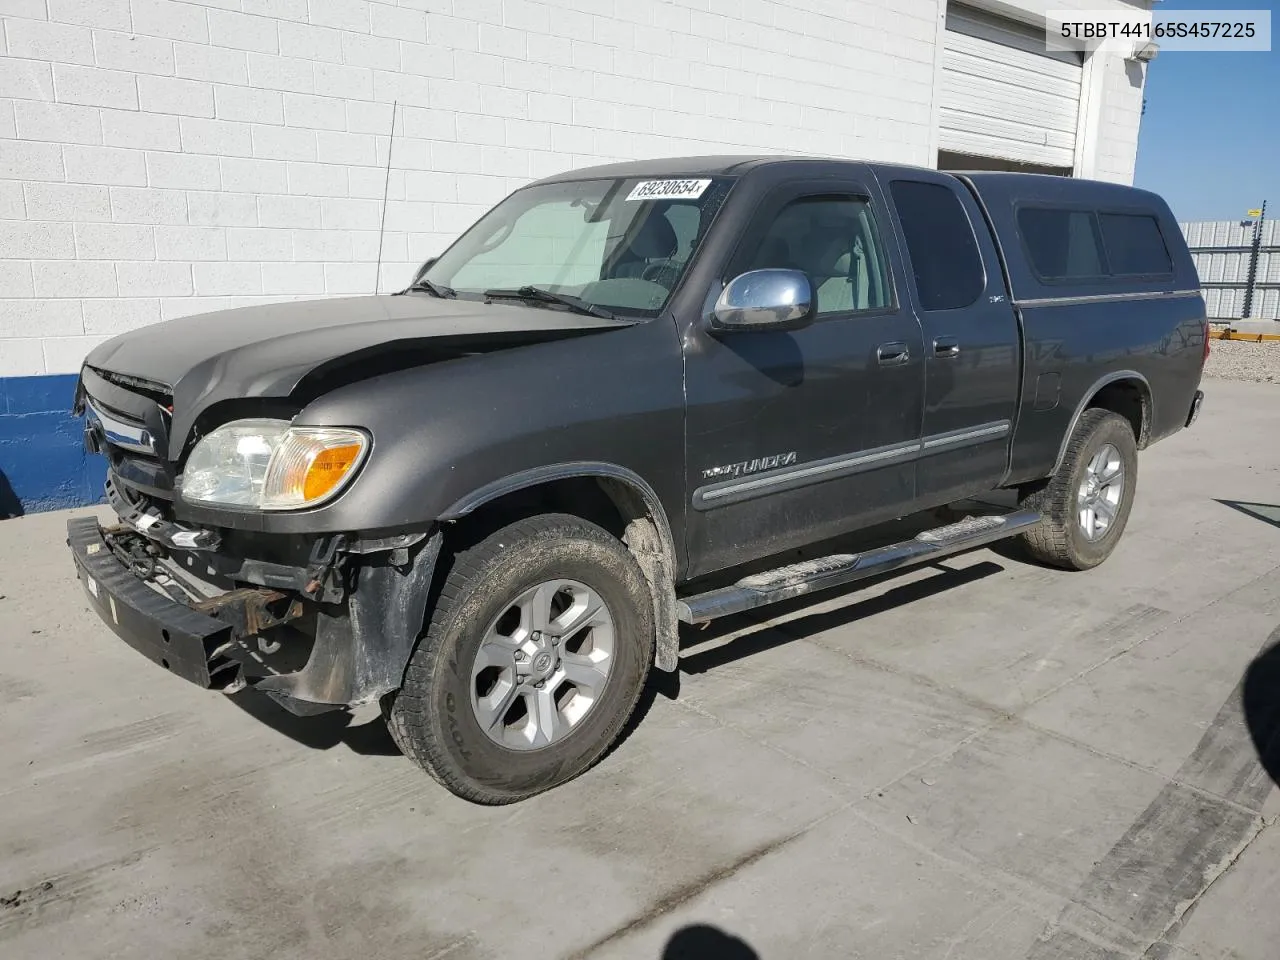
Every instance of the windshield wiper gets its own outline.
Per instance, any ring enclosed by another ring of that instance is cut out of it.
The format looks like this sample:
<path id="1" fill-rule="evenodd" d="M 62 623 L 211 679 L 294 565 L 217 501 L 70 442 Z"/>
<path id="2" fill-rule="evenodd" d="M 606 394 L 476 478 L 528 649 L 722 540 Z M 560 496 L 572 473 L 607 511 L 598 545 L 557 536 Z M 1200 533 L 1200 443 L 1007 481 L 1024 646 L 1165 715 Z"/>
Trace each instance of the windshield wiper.
<path id="1" fill-rule="evenodd" d="M 577 313 L 613 320 L 618 319 L 615 315 L 604 309 L 572 296 L 553 292 L 532 286 L 527 285 L 516 289 L 491 289 L 484 292 L 485 299 L 515 299 L 530 302 L 562 305 Z"/>
<path id="2" fill-rule="evenodd" d="M 456 292 L 451 288 L 447 286 L 436 284 L 423 276 L 409 286 L 408 291 L 423 290 L 438 298 L 456 298 Z"/>

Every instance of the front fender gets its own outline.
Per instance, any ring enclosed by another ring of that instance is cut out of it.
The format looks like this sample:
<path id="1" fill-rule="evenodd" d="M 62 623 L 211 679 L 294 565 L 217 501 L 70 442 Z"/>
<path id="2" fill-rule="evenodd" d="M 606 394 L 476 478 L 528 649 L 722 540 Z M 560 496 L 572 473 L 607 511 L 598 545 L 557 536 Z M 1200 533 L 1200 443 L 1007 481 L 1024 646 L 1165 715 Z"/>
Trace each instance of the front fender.
<path id="1" fill-rule="evenodd" d="M 675 542 L 682 542 L 684 458 L 683 369 L 674 324 L 660 320 L 392 373 L 339 387 L 314 400 L 298 415 L 297 423 L 320 426 L 355 426 L 368 430 L 374 440 L 367 460 L 348 488 L 330 503 L 316 510 L 265 518 L 270 524 L 296 523 L 313 532 L 422 530 L 425 525 L 457 515 L 466 505 L 568 464 L 608 464 L 645 481 L 646 497 L 663 509 Z"/>
<path id="2" fill-rule="evenodd" d="M 550 465 L 527 470 L 490 482 L 461 498 L 445 510 L 440 519 L 445 521 L 458 520 L 491 502 L 516 492 L 570 479 L 592 478 L 597 480 L 618 511 L 625 524 L 624 541 L 642 569 L 651 590 L 656 633 L 655 666 L 671 673 L 678 668 L 679 645 L 675 582 L 683 561 L 678 557 L 668 516 L 658 495 L 642 477 L 620 465 L 602 462 L 576 462 Z"/>
<path id="3" fill-rule="evenodd" d="M 250 683 L 294 713 L 305 714 L 328 708 L 353 706 L 371 702 L 401 686 L 404 671 L 423 626 L 432 577 L 442 542 L 439 530 L 411 551 L 406 563 L 396 564 L 391 550 L 363 558 L 355 587 L 342 609 L 322 608 L 317 614 L 313 646 L 305 666 L 295 673 L 271 675 Z"/>

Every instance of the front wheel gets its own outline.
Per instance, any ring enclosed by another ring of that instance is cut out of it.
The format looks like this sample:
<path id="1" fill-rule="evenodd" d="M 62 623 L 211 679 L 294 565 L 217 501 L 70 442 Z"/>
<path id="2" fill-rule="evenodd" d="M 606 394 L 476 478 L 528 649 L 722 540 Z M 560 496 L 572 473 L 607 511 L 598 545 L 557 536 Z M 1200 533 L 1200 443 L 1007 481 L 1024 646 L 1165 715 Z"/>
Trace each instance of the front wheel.
<path id="1" fill-rule="evenodd" d="M 391 736 L 404 753 L 455 794 L 482 804 L 509 803 L 541 792 L 583 773 L 604 754 L 625 724 L 642 690 L 653 653 L 652 603 L 643 573 L 625 546 L 597 525 L 569 515 L 544 515 L 510 524 L 454 558 L 428 627 L 408 664 L 402 688 L 383 703 Z"/>
<path id="2" fill-rule="evenodd" d="M 1099 565 L 1112 553 L 1126 525 L 1136 492 L 1137 472 L 1137 445 L 1131 424 L 1119 414 L 1096 408 L 1084 411 L 1070 439 L 1060 468 L 1051 479 L 1021 491 L 1020 507 L 1038 510 L 1043 516 L 1041 523 L 1023 535 L 1023 543 L 1034 558 L 1065 569 L 1084 570 Z"/>

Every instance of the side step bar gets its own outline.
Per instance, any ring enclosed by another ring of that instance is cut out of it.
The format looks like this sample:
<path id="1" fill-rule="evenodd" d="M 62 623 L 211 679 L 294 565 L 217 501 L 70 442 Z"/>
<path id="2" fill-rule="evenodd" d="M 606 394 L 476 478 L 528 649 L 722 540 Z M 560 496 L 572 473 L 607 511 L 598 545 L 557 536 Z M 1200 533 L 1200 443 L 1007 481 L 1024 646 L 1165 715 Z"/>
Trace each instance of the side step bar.
<path id="1" fill-rule="evenodd" d="M 1016 511 L 1005 515 L 969 517 L 957 522 L 922 532 L 912 539 L 856 554 L 838 554 L 793 564 L 743 578 L 733 585 L 681 599 L 677 605 L 680 620 L 685 623 L 698 624 L 810 593 L 842 585 L 897 569 L 929 562 L 1023 532 L 1039 523 L 1042 515 L 1035 511 Z"/>

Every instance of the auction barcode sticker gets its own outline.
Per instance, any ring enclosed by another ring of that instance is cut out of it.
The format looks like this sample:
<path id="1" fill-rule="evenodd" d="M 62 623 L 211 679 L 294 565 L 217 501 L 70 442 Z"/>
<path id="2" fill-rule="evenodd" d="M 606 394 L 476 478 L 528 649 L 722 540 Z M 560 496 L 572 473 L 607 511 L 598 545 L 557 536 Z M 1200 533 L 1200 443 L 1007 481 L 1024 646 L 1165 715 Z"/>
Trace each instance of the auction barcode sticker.
<path id="1" fill-rule="evenodd" d="M 637 184 L 625 199 L 628 201 L 654 199 L 698 198 L 711 183 L 711 179 L 680 179 L 671 180 L 643 181 Z"/>

